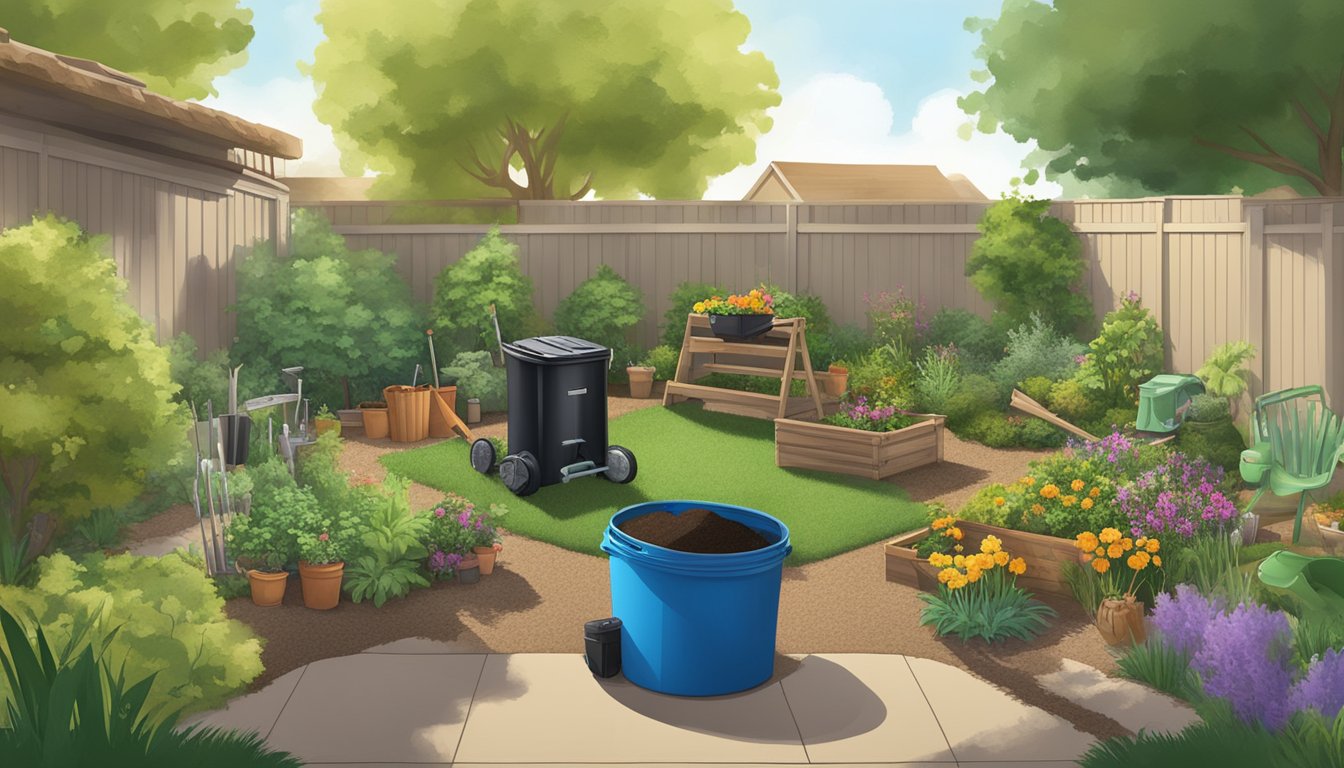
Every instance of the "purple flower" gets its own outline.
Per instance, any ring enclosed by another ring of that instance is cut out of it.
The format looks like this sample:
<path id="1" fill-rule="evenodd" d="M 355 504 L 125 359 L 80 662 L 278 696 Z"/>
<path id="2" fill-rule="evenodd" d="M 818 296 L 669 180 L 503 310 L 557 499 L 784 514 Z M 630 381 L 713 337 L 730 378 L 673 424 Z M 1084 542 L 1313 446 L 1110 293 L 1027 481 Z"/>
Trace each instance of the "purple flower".
<path id="1" fill-rule="evenodd" d="M 1242 604 L 1230 614 L 1218 616 L 1208 623 L 1203 645 L 1193 656 L 1192 667 L 1199 675 L 1206 693 L 1227 700 L 1238 717 L 1248 724 L 1259 722 L 1271 731 L 1280 729 L 1294 713 L 1289 694 L 1293 684 L 1293 666 L 1291 662 L 1291 631 L 1285 615 L 1256 604 Z"/>
<path id="2" fill-rule="evenodd" d="M 458 516 L 458 524 L 466 528 L 469 524 L 470 518 L 470 513 L 464 509 Z"/>
<path id="3" fill-rule="evenodd" d="M 441 573 L 447 568 L 447 554 L 441 550 L 437 550 L 429 557 L 429 567 L 431 571 L 437 572 Z"/>
<path id="4" fill-rule="evenodd" d="M 1344 708 L 1344 654 L 1334 649 L 1328 649 L 1323 656 L 1311 663 L 1305 675 L 1294 688 L 1292 696 L 1293 710 L 1314 709 L 1328 719 L 1333 720 Z"/>
<path id="5" fill-rule="evenodd" d="M 1163 592 L 1156 597 L 1152 618 L 1152 623 L 1168 647 L 1191 657 L 1203 647 L 1205 635 L 1211 622 L 1225 613 L 1226 604 L 1220 598 L 1208 599 L 1191 584 L 1179 584 L 1175 590 L 1175 598 Z"/>
<path id="6" fill-rule="evenodd" d="M 1074 356 L 1073 360 L 1077 365 L 1081 365 L 1085 363 L 1087 359 L 1087 354 L 1079 354 Z"/>

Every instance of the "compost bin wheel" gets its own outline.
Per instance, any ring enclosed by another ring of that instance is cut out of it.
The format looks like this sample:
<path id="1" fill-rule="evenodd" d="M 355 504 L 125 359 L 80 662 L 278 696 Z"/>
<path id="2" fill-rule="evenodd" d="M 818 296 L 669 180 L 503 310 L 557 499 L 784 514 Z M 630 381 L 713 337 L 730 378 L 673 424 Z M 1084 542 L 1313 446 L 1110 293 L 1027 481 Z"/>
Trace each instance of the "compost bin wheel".
<path id="1" fill-rule="evenodd" d="M 496 468 L 497 455 L 494 445 L 489 439 L 479 438 L 472 443 L 470 450 L 470 463 L 475 470 L 482 474 L 488 474 Z"/>
<path id="2" fill-rule="evenodd" d="M 541 480 L 541 473 L 539 464 L 530 452 L 524 451 L 517 455 L 507 456 L 500 464 L 500 474 L 502 479 L 511 492 L 520 497 L 531 495 L 539 489 Z"/>
<path id="3" fill-rule="evenodd" d="M 610 481 L 621 484 L 627 484 L 635 479 L 637 472 L 637 464 L 634 454 L 624 447 L 617 445 L 608 446 L 607 455 L 607 471 L 604 476 Z"/>

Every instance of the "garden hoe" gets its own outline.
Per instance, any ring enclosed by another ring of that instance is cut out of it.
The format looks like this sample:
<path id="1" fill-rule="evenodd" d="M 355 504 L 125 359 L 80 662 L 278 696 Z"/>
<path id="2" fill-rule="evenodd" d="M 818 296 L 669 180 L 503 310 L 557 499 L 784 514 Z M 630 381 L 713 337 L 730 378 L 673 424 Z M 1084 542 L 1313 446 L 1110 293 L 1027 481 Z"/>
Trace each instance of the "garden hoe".
<path id="1" fill-rule="evenodd" d="M 440 392 L 440 381 L 432 335 L 432 329 L 426 331 L 434 380 L 434 386 L 431 392 L 431 408 L 436 412 L 438 417 L 447 422 L 451 428 L 459 432 L 468 443 L 475 440 L 473 433 L 448 404 Z M 416 376 L 417 378 L 421 367 L 417 363 Z"/>

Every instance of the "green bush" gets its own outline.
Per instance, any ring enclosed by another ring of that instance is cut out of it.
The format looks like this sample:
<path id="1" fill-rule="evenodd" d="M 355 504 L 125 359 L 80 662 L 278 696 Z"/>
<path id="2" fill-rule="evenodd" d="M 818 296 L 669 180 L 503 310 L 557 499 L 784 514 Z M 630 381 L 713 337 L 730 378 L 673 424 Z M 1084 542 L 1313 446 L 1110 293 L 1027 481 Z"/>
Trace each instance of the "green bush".
<path id="1" fill-rule="evenodd" d="M 915 404 L 918 409 L 927 413 L 943 413 L 950 398 L 957 392 L 961 378 L 958 359 L 954 348 L 931 348 L 926 349 L 923 359 L 916 364 L 917 374 L 915 385 Z"/>
<path id="2" fill-rule="evenodd" d="M 1192 397 L 1184 417 L 1185 422 L 1211 423 L 1230 418 L 1230 408 L 1228 400 L 1224 397 L 1207 394 L 1197 394 Z"/>
<path id="3" fill-rule="evenodd" d="M 1105 410 L 1105 404 L 1096 393 L 1087 389 L 1078 379 L 1067 379 L 1053 384 L 1048 395 L 1048 401 L 1043 401 L 1053 413 L 1075 425 L 1091 424 L 1101 418 Z"/>
<path id="4" fill-rule="evenodd" d="M 1131 293 L 1122 299 L 1121 306 L 1106 315 L 1099 335 L 1090 342 L 1088 354 L 1078 374 L 1080 381 L 1089 389 L 1103 393 L 1106 401 L 1109 405 L 1132 404 L 1138 403 L 1138 386 L 1160 371 L 1164 363 L 1164 338 L 1160 328 L 1148 309 L 1142 306 L 1137 295 Z"/>
<path id="5" fill-rule="evenodd" d="M 660 337 L 662 344 L 678 349 L 683 345 L 687 315 L 692 313 L 694 304 L 713 295 L 725 297 L 732 293 L 729 289 L 711 283 L 683 282 L 678 285 L 669 296 L 669 307 L 664 314 Z"/>
<path id="6" fill-rule="evenodd" d="M 856 326 L 848 324 L 844 325 L 832 325 L 828 331 L 823 333 L 815 333 L 808 328 L 807 339 L 810 361 L 815 371 L 826 371 L 830 365 L 846 360 L 856 360 L 868 354 L 873 348 L 873 342 L 865 332 Z"/>
<path id="7" fill-rule="evenodd" d="M 1046 376 L 1031 376 L 1018 383 L 1018 388 L 1026 395 L 1039 403 L 1044 404 L 1048 403 L 1051 390 L 1055 382 Z"/>
<path id="8" fill-rule="evenodd" d="M 1017 324 L 1027 321 L 1032 314 L 1038 314 L 1053 327 L 1071 332 L 1092 317 L 1091 302 L 1081 290 L 1080 281 L 1086 266 L 1080 241 L 1065 222 L 1048 214 L 1051 200 L 1037 200 L 1013 195 L 987 208 L 978 226 L 982 235 L 974 242 L 965 272 L 983 296 Z"/>
<path id="9" fill-rule="evenodd" d="M 679 361 L 680 348 L 666 345 L 659 345 L 650 350 L 640 364 L 655 368 L 654 376 L 655 380 L 670 380 L 674 378 Z"/>
<path id="10" fill-rule="evenodd" d="M 32 588 L 0 587 L 0 602 L 14 612 L 34 618 L 56 645 L 63 646 L 71 640 L 74 624 L 87 619 L 95 624 L 90 641 L 108 644 L 105 656 L 112 669 L 124 669 L 128 678 L 137 680 L 157 672 L 146 706 L 149 712 L 206 710 L 221 705 L 262 672 L 260 642 L 246 625 L 227 617 L 212 582 L 196 567 L 175 554 L 157 557 L 91 555 L 78 563 L 61 552 L 39 560 L 37 579 Z"/>
<path id="11" fill-rule="evenodd" d="M 914 401 L 915 367 L 902 349 L 893 344 L 878 348 L 856 361 L 847 361 L 848 375 L 848 396 L 854 399 L 865 397 L 870 405 L 877 407 L 890 406 L 909 411 Z"/>
<path id="12" fill-rule="evenodd" d="M 1055 448 L 1063 446 L 1068 438 L 1063 432 L 1052 425 L 1040 419 L 1032 417 L 1027 417 L 1022 420 L 1020 428 L 1019 440 L 1022 447 L 1033 448 Z"/>
<path id="13" fill-rule="evenodd" d="M 806 328 L 810 348 L 812 336 L 831 332 L 832 324 L 829 313 L 822 299 L 818 296 L 810 294 L 793 294 L 776 285 L 762 284 L 762 290 L 772 296 L 775 316 L 782 318 L 800 317 L 806 319 Z"/>
<path id="14" fill-rule="evenodd" d="M 49 217 L 0 231 L 0 327 L 5 331 L 0 367 L 0 486 L 28 491 L 0 505 L 0 523 L 14 553 L 29 522 L 33 532 L 28 554 L 6 559 L 22 565 L 46 549 L 59 528 L 88 516 L 95 508 L 124 506 L 143 492 L 148 474 L 180 461 L 188 423 L 171 397 L 175 392 L 167 351 L 156 344 L 153 330 L 125 300 L 126 282 L 117 277 L 115 263 L 104 254 L 105 238 L 87 239 L 76 224 Z"/>
<path id="15" fill-rule="evenodd" d="M 308 488 L 282 487 L 261 495 L 254 490 L 250 514 L 235 516 L 223 531 L 229 552 L 243 568 L 274 572 L 299 560 L 298 538 L 291 530 L 292 516 L 305 515 L 317 507 L 318 503 Z"/>
<path id="16" fill-rule="evenodd" d="M 1029 320 L 1015 329 L 1009 331 L 1005 357 L 993 366 L 991 376 L 1005 398 L 1018 384 L 1032 377 L 1042 377 L 1054 381 L 1071 378 L 1078 368 L 1077 358 L 1083 355 L 1085 347 L 1072 339 L 1059 334 L 1038 314 L 1032 314 Z"/>
<path id="17" fill-rule="evenodd" d="M 1028 642 L 1048 627 L 1048 619 L 1057 614 L 1052 608 L 1036 600 L 1018 586 L 1005 567 L 996 567 L 986 571 L 978 580 L 954 589 L 942 584 L 936 594 L 921 593 L 917 596 L 926 604 L 921 612 L 920 625 L 932 625 L 938 636 L 955 635 L 966 641 L 976 638 L 992 643 L 1011 638 Z"/>
<path id="18" fill-rule="evenodd" d="M 983 523 L 1000 527 L 1012 527 L 1008 518 L 1010 508 L 1005 504 L 996 503 L 996 499 L 1002 498 L 1009 494 L 1009 488 L 1001 483 L 992 483 L 979 489 L 963 506 L 956 515 L 959 520 Z"/>
<path id="19" fill-rule="evenodd" d="M 947 419 L 947 426 L 955 431 L 960 430 L 981 414 L 998 412 L 1001 406 L 993 381 L 984 376 L 974 375 L 963 376 L 955 394 L 947 400 L 945 408 Z"/>
<path id="20" fill-rule="evenodd" d="M 1089 431 L 1098 436 L 1104 436 L 1117 429 L 1123 430 L 1134 427 L 1137 417 L 1137 406 L 1107 408 L 1100 418 L 1088 425 Z"/>
<path id="21" fill-rule="evenodd" d="M 227 349 L 216 350 L 203 360 L 199 359 L 199 349 L 193 337 L 183 332 L 173 339 L 169 346 L 170 371 L 172 379 L 181 388 L 172 399 L 180 403 L 195 403 L 203 420 L 207 401 L 212 401 L 215 414 L 227 412 L 229 377 L 229 354 Z"/>
<path id="22" fill-rule="evenodd" d="M 1145 643 L 1131 645 L 1117 661 L 1117 666 L 1122 676 L 1145 684 L 1157 690 L 1188 702 L 1200 692 L 1200 684 L 1190 666 L 1190 659 L 1188 655 L 1169 647 L 1157 636 L 1150 636 Z M 1101 604 L 1098 596 L 1089 611 Z M 1100 579 L 1088 578 L 1089 583 L 1098 584 Z M 1082 570 L 1078 565 L 1072 564 L 1075 569 Z"/>
<path id="23" fill-rule="evenodd" d="M 1240 432 L 1230 417 L 1225 415 L 1220 421 L 1196 422 L 1187 421 L 1176 431 L 1175 448 L 1190 457 L 1202 457 L 1229 472 L 1235 472 L 1239 467 L 1241 451 L 1246 447 Z M 1226 401 L 1219 398 L 1218 401 L 1226 407 Z"/>
<path id="24" fill-rule="evenodd" d="M 898 289 L 895 293 L 883 291 L 872 297 L 865 294 L 865 300 L 867 304 L 867 316 L 871 325 L 873 338 L 878 345 L 894 344 L 905 349 L 913 349 L 916 339 L 916 328 L 921 306 L 916 300 L 904 295 L 903 290 Z"/>
<path id="25" fill-rule="evenodd" d="M 464 411 L 467 398 L 479 398 L 482 412 L 491 412 L 507 410 L 507 375 L 505 369 L 496 367 L 490 353 L 485 351 L 461 352 L 452 360 L 451 364 L 441 370 L 442 374 L 456 382 L 458 389 L 458 410 Z"/>
<path id="26" fill-rule="evenodd" d="M 279 258 L 272 243 L 261 244 L 238 265 L 237 338 L 231 354 L 243 364 L 249 385 L 270 391 L 247 390 L 254 395 L 275 393 L 275 375 L 282 367 L 303 366 L 304 392 L 311 397 L 312 407 L 348 408 L 380 391 L 383 386 L 409 376 L 425 350 L 422 313 L 412 303 L 410 289 L 395 271 L 396 257 L 376 250 L 351 251 L 344 240 L 319 213 L 299 209 L 293 216 L 289 256 Z"/>
<path id="27" fill-rule="evenodd" d="M 582 283 L 558 305 L 553 318 L 558 334 L 578 337 L 613 349 L 613 371 L 633 362 L 630 331 L 642 317 L 644 309 L 641 293 L 606 264 L 600 266 L 594 275 Z"/>
<path id="28" fill-rule="evenodd" d="M 422 542 L 428 532 L 427 517 L 411 514 L 408 496 L 409 483 L 390 475 L 386 487 L 366 520 L 356 554 L 346 568 L 343 587 L 357 604 L 367 598 L 380 608 L 388 599 L 404 597 L 415 587 L 429 587 L 429 582 L 422 573 L 421 561 L 429 555 Z"/>
<path id="29" fill-rule="evenodd" d="M 986 373 L 1004 353 L 1007 340 L 1005 322 L 994 324 L 966 310 L 942 308 L 932 316 L 920 339 L 925 346 L 955 346 L 964 371 L 971 373 Z"/>
<path id="30" fill-rule="evenodd" d="M 1174 734 L 1144 731 L 1135 736 L 1120 736 L 1096 742 L 1077 763 L 1084 768 L 1187 768 L 1191 766 L 1344 766 L 1344 715 L 1328 722 L 1318 717 L 1296 717 L 1283 731 L 1272 733 L 1257 725 L 1247 725 L 1229 714 L 1218 717 L 1208 717 Z"/>
<path id="31" fill-rule="evenodd" d="M 975 441 L 994 448 L 1005 448 L 1018 447 L 1021 442 L 1021 427 L 1014 417 L 998 412 L 983 412 L 973 418 L 957 433 L 959 437 Z"/>
<path id="32" fill-rule="evenodd" d="M 436 278 L 431 314 L 436 331 L 435 344 L 439 361 L 452 360 L 461 353 L 496 348 L 495 330 L 489 312 L 490 305 L 495 305 L 501 337 L 506 341 L 532 336 L 541 326 L 533 305 L 533 282 L 521 272 L 518 254 L 518 246 L 502 237 L 497 226 L 493 228 L 458 261 L 442 270 Z"/>

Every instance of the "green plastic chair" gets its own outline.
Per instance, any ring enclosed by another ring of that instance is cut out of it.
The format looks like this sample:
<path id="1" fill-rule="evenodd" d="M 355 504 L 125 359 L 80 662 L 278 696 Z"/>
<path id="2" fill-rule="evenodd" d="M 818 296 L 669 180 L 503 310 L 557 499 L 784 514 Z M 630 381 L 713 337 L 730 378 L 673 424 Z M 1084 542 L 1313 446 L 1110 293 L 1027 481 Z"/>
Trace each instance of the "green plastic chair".
<path id="1" fill-rule="evenodd" d="M 1243 479 L 1259 487 L 1246 511 L 1248 515 L 1267 489 L 1277 496 L 1300 495 L 1294 528 L 1293 544 L 1299 543 L 1302 523 L 1310 492 L 1329 485 L 1340 461 L 1344 459 L 1344 421 L 1324 405 L 1322 387 L 1313 385 L 1268 393 L 1256 399 L 1251 418 L 1251 448 L 1242 452 L 1240 468 Z"/>

